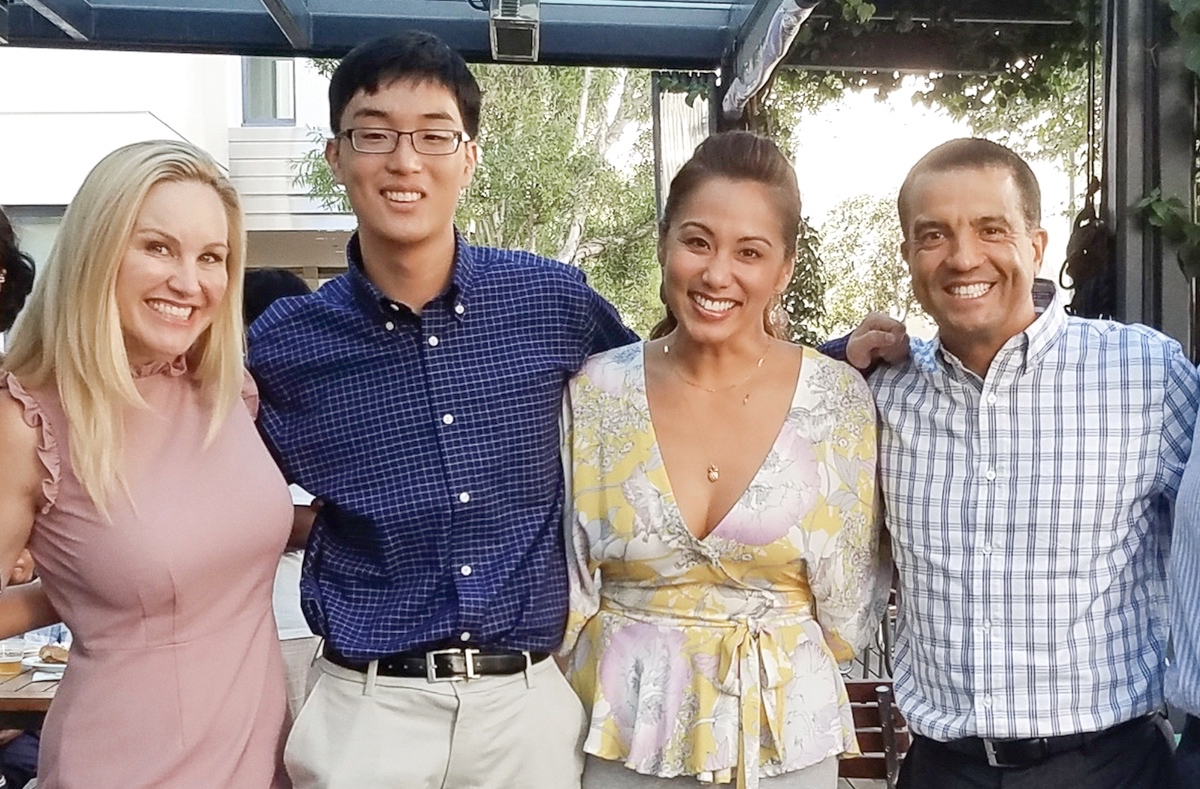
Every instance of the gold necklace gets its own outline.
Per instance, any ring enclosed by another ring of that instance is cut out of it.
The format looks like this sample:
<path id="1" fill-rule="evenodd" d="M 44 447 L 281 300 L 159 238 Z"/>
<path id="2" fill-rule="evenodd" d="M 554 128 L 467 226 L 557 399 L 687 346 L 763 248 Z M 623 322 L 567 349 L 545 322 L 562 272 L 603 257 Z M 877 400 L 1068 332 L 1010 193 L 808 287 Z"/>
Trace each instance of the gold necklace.
<path id="1" fill-rule="evenodd" d="M 717 393 L 727 391 L 748 384 L 760 370 L 771 347 L 770 340 L 768 345 L 751 370 L 744 378 L 730 385 L 713 388 L 704 386 L 688 379 L 677 369 L 675 365 L 668 362 L 668 367 L 677 378 L 684 383 L 695 388 L 711 393 Z M 716 483 L 720 477 L 720 469 L 716 463 L 709 463 L 706 473 L 707 478 L 710 483 Z M 700 424 L 692 406 L 686 397 L 683 399 L 690 414 L 695 423 Z M 743 406 L 748 403 L 750 395 L 748 391 L 741 401 Z M 669 354 L 669 345 L 664 343 L 663 348 L 664 354 Z"/>

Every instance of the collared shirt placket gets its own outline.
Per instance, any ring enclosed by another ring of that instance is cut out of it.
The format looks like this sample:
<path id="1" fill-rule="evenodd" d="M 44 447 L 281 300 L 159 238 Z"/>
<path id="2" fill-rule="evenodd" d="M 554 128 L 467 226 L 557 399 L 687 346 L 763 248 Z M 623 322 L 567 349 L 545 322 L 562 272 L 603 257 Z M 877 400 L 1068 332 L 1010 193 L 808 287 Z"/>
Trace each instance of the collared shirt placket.
<path id="1" fill-rule="evenodd" d="M 976 624 L 976 634 L 984 660 L 975 674 L 983 681 L 983 697 L 977 700 L 982 706 L 980 732 L 1003 730 L 1012 713 L 1010 702 L 1025 692 L 1013 671 L 1007 646 L 1022 638 L 1016 630 L 1020 624 L 1009 618 L 1011 599 L 1008 589 L 1012 567 L 1006 559 L 1012 546 L 1008 544 L 1011 537 L 999 525 L 1008 522 L 1012 503 L 1012 445 L 1013 427 L 1008 403 L 1018 383 L 1021 351 L 1006 346 L 995 358 L 981 387 L 971 391 L 977 399 L 972 410 L 977 416 L 979 455 L 984 479 L 977 511 L 978 536 L 975 560 L 982 577 L 981 615 Z"/>
<path id="2" fill-rule="evenodd" d="M 982 549 L 990 543 L 992 522 L 991 511 L 995 504 L 997 471 L 990 420 L 983 409 L 978 379 L 955 360 L 956 373 L 961 378 L 962 412 L 970 424 L 965 426 L 970 447 L 969 456 L 975 459 L 975 484 L 967 487 L 972 523 L 962 524 L 966 533 L 960 537 L 970 584 L 971 618 L 973 628 L 969 635 L 972 648 L 973 669 L 977 680 L 973 702 L 977 731 L 986 731 L 990 729 L 996 692 L 992 684 L 998 680 L 991 645 L 991 608 L 995 593 L 995 574 L 990 555 Z"/>
<path id="3" fill-rule="evenodd" d="M 457 641 L 471 643 L 485 622 L 484 599 L 476 593 L 481 577 L 480 557 L 468 553 L 469 541 L 453 540 L 453 532 L 470 528 L 471 513 L 481 492 L 479 480 L 469 475 L 470 465 L 455 461 L 463 456 L 462 436 L 469 429 L 471 416 L 461 396 L 466 384 L 458 379 L 461 365 L 456 362 L 455 330 L 466 310 L 462 300 L 447 298 L 428 305 L 420 317 L 420 347 L 429 398 L 430 415 L 439 446 L 439 453 L 450 512 L 439 541 L 442 571 L 455 588 L 458 604 Z"/>

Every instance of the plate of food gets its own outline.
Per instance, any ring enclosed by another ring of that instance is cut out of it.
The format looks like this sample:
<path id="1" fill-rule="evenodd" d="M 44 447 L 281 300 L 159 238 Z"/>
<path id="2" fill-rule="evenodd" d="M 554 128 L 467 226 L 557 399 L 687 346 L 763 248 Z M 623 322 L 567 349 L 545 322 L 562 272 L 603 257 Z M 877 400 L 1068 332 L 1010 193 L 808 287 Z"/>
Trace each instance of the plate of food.
<path id="1" fill-rule="evenodd" d="M 48 644 L 41 647 L 38 654 L 25 657 L 22 661 L 22 665 L 33 670 L 51 672 L 60 672 L 64 671 L 68 662 L 69 652 L 67 648 L 60 644 Z"/>

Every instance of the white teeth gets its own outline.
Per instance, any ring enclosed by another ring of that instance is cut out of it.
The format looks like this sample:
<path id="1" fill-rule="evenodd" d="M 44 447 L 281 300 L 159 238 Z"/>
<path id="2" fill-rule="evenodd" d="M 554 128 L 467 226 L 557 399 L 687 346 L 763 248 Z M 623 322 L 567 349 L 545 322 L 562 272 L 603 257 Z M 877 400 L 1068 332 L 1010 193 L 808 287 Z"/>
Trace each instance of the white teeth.
<path id="1" fill-rule="evenodd" d="M 698 294 L 693 294 L 692 298 L 697 304 L 707 311 L 720 313 L 732 309 L 737 303 L 736 301 L 711 299 Z"/>
<path id="2" fill-rule="evenodd" d="M 152 301 L 148 303 L 151 308 L 167 317 L 186 319 L 190 318 L 194 308 L 175 305 L 160 301 Z"/>
<path id="3" fill-rule="evenodd" d="M 417 192 L 384 191 L 383 194 L 386 199 L 390 201 L 403 203 L 414 202 L 421 198 L 421 193 Z"/>
<path id="4" fill-rule="evenodd" d="M 949 288 L 951 294 L 956 297 L 963 298 L 977 298 L 987 293 L 993 286 L 988 283 L 975 283 L 977 284 L 954 286 Z"/>

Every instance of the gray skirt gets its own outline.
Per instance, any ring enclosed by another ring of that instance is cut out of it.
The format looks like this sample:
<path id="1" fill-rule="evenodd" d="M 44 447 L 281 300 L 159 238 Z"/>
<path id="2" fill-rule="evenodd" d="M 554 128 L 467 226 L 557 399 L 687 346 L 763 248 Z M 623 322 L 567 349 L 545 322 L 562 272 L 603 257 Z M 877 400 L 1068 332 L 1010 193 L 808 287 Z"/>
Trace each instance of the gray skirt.
<path id="1" fill-rule="evenodd" d="M 581 789 L 701 789 L 720 785 L 701 783 L 694 777 L 661 778 L 639 774 L 625 767 L 622 763 L 586 755 Z M 760 777 L 759 784 L 762 789 L 836 789 L 838 780 L 838 757 L 829 757 L 815 765 L 776 777 Z"/>

